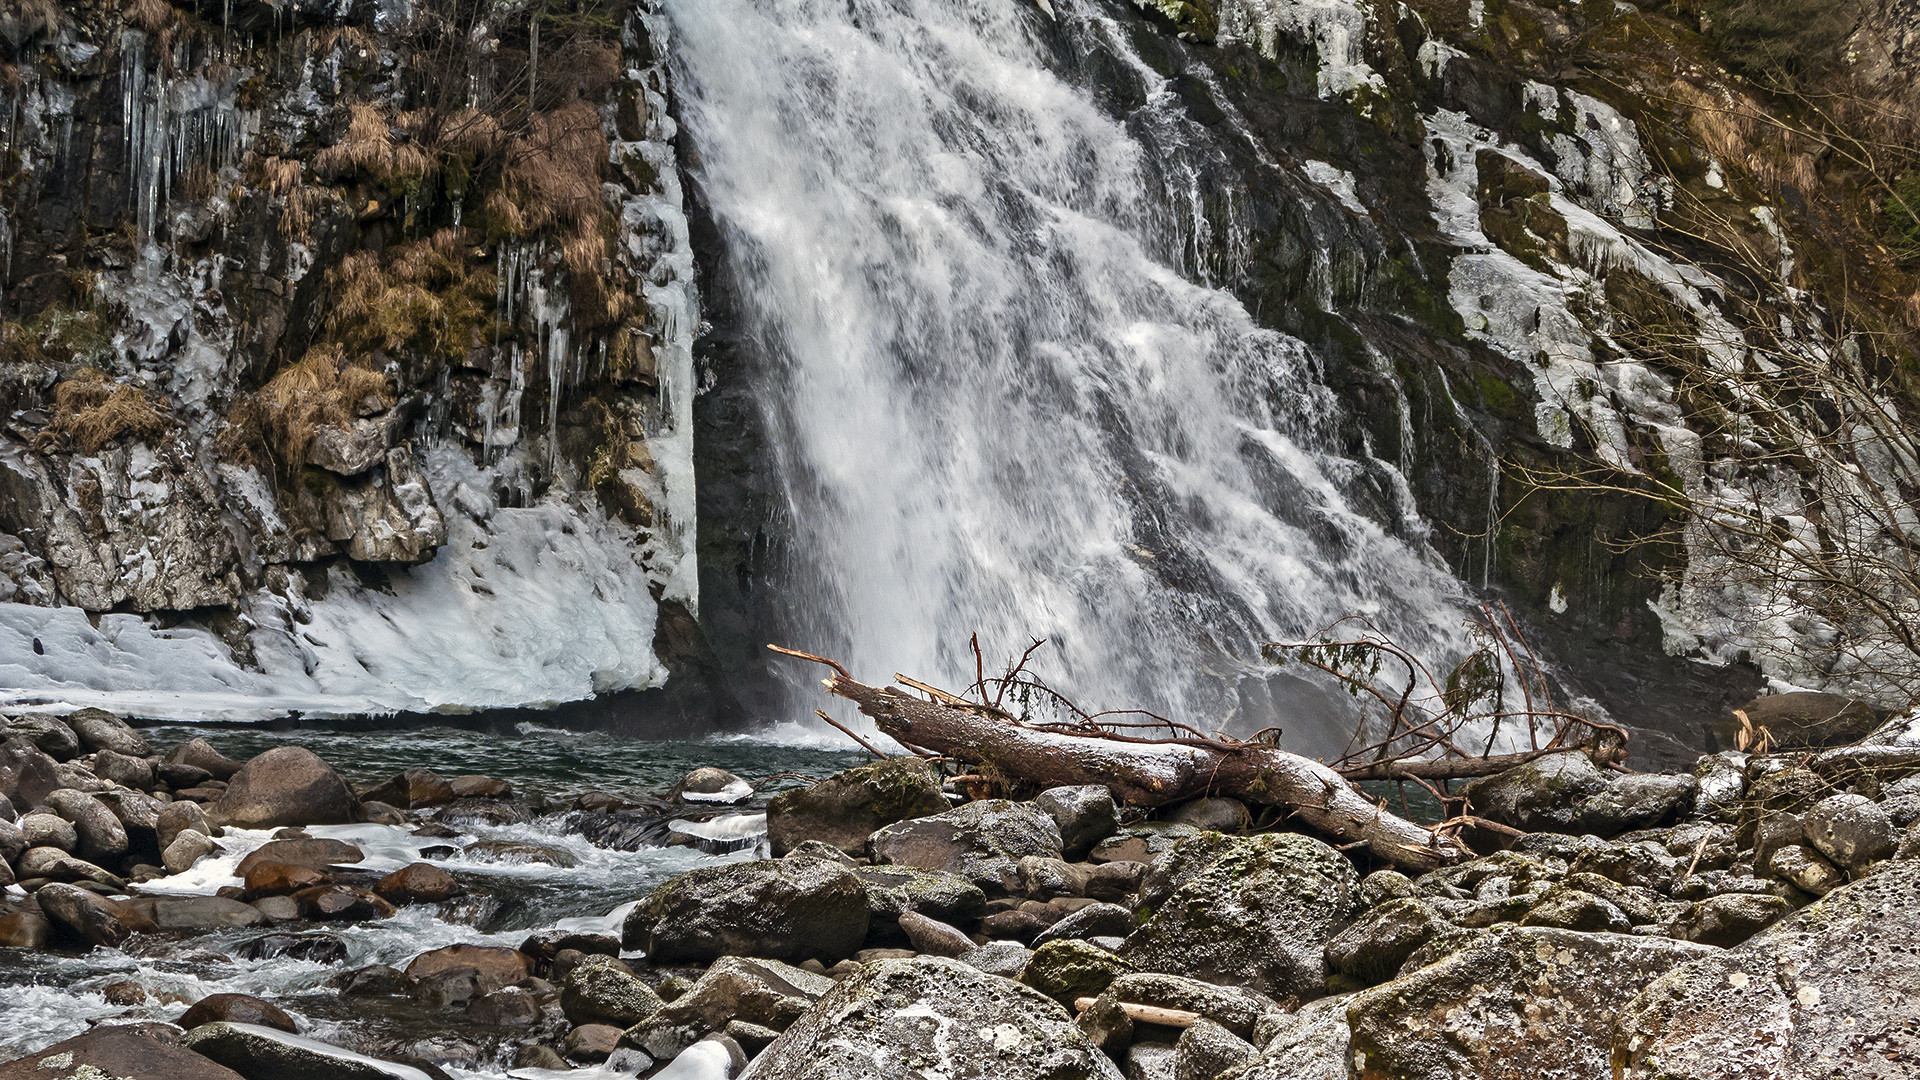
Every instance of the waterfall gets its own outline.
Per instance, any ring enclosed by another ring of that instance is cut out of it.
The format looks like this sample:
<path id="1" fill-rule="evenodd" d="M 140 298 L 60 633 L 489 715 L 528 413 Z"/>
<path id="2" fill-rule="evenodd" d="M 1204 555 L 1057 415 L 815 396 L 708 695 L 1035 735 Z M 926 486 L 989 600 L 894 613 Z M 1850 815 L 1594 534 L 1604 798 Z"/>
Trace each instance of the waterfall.
<path id="1" fill-rule="evenodd" d="M 1362 614 L 1433 659 L 1460 648 L 1463 589 L 1426 545 L 1410 508 L 1387 523 L 1368 517 L 1342 494 L 1372 463 L 1340 457 L 1332 434 L 1338 405 L 1304 344 L 1260 326 L 1231 294 L 1209 287 L 1183 250 L 1203 228 L 1194 210 L 1217 197 L 1201 171 L 1164 165 L 1207 152 L 1212 134 L 1187 119 L 1170 85 L 1125 51 L 1127 38 L 1094 3 L 1055 0 L 1058 22 L 1022 0 L 669 0 L 684 124 L 698 156 L 693 172 L 717 226 L 740 306 L 791 529 L 778 588 L 797 645 L 838 655 L 863 679 L 903 672 L 957 687 L 973 681 L 968 635 L 978 631 L 989 663 L 1046 637 L 1041 669 L 1092 707 L 1140 706 L 1209 726 L 1259 727 L 1275 712 L 1297 746 L 1325 746 L 1345 721 L 1321 692 L 1263 666 L 1256 643 L 1305 636 L 1347 614 Z M 1145 106 L 1117 116 L 1070 66 L 1094 49 L 1107 50 L 1146 84 Z"/>

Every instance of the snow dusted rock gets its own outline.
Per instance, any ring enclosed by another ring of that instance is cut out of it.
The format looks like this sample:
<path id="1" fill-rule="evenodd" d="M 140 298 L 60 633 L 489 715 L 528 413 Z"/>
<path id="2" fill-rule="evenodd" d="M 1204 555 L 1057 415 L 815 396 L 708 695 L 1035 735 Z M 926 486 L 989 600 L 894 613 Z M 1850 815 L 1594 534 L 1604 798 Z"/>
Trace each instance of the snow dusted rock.
<path id="1" fill-rule="evenodd" d="M 1077 860 L 1085 858 L 1095 845 L 1115 832 L 1118 821 L 1118 810 L 1110 791 L 1102 784 L 1048 789 L 1035 797 L 1033 803 L 1052 816 L 1060 828 L 1063 841 L 1063 858 Z"/>
<path id="2" fill-rule="evenodd" d="M 301 746 L 281 746 L 254 757 L 233 776 L 226 792 L 207 808 L 207 817 L 216 823 L 251 828 L 268 828 L 291 825 L 338 824 L 354 821 L 357 801 L 343 779 L 320 756 Z"/>
<path id="3" fill-rule="evenodd" d="M 768 836 L 775 856 L 784 854 L 806 839 L 828 843 L 851 855 L 866 855 L 869 835 L 899 821 L 938 814 L 949 808 L 933 770 L 919 759 L 902 757 L 846 770 L 809 787 L 782 792 L 769 801 L 767 810 Z"/>
<path id="4" fill-rule="evenodd" d="M 870 963 L 844 979 L 754 1060 L 739 1080 L 894 1080 L 906 1074 L 989 1077 L 1002 1080 L 1120 1080 L 1122 1073 L 1079 1031 L 1062 1007 L 1038 992 L 950 959 L 924 957 Z"/>
<path id="5" fill-rule="evenodd" d="M 723 804 L 728 805 L 740 803 L 751 797 L 754 789 L 748 782 L 723 769 L 711 767 L 701 767 L 689 772 L 670 790 L 669 797 L 682 802 Z"/>
<path id="6" fill-rule="evenodd" d="M 990 897 L 1010 895 L 1021 887 L 1018 861 L 1026 855 L 1060 859 L 1063 844 L 1060 831 L 1052 816 L 1030 803 L 1017 803 L 1004 800 L 981 800 L 941 813 L 891 825 L 874 834 L 868 843 L 877 862 L 953 872 L 981 887 Z"/>
<path id="7" fill-rule="evenodd" d="M 700 868 L 674 878 L 651 891 L 627 917 L 622 931 L 625 948 L 644 950 L 654 963 L 712 960 L 727 954 L 796 961 L 814 957 L 830 963 L 852 955 L 866 939 L 870 918 L 864 886 L 850 869 L 824 860 L 775 859 Z"/>
<path id="8" fill-rule="evenodd" d="M 1610 1053 L 1614 1018 L 1647 984 L 1676 966 L 1714 953 L 1706 946 L 1663 939 L 1582 933 L 1551 928 L 1503 926 L 1490 931 L 1453 955 L 1393 981 L 1353 995 L 1347 1010 L 1354 1071 L 1373 1080 L 1426 1080 L 1443 1077 L 1555 1077 L 1561 1080 L 1612 1080 Z"/>
<path id="9" fill-rule="evenodd" d="M 1143 906 L 1144 924 L 1127 939 L 1122 955 L 1138 968 L 1248 988 L 1277 997 L 1317 995 L 1326 974 L 1325 943 L 1355 912 L 1358 876 L 1346 857 L 1318 840 L 1291 833 L 1232 840 L 1218 856 L 1186 877 L 1149 913 Z M 1210 844 L 1205 836 L 1190 843 Z"/>
<path id="10" fill-rule="evenodd" d="M 1871 800 L 1856 794 L 1835 794 L 1814 805 L 1804 818 L 1803 829 L 1806 839 L 1838 866 L 1856 875 L 1870 864 L 1893 854 L 1897 845 L 1897 835 L 1893 822 L 1886 812 Z"/>

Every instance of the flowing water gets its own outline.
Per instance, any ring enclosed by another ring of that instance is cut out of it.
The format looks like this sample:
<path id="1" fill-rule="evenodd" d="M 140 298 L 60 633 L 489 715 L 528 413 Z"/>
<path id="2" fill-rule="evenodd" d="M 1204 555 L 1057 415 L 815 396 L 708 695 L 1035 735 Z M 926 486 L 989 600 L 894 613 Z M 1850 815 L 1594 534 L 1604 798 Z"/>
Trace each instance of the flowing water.
<path id="1" fill-rule="evenodd" d="M 1459 648 L 1461 587 L 1420 539 L 1424 529 L 1404 501 L 1378 521 L 1357 509 L 1352 487 L 1383 465 L 1340 457 L 1329 420 L 1338 408 L 1313 355 L 1298 341 L 1258 326 L 1236 298 L 1206 284 L 1206 269 L 1245 255 L 1229 191 L 1201 165 L 1220 156 L 1215 136 L 1188 119 L 1170 85 L 1133 56 L 1125 31 L 1093 0 L 1056 2 L 1057 21 L 1021 0 L 667 0 L 684 128 L 697 152 L 696 179 L 718 227 L 755 360 L 792 536 L 775 588 L 792 611 L 792 635 L 866 673 L 906 672 L 952 685 L 973 681 L 968 635 L 978 631 L 989 661 L 1043 637 L 1042 669 L 1092 704 L 1143 706 L 1211 725 L 1258 727 L 1279 705 L 1300 748 L 1339 743 L 1351 715 L 1316 704 L 1303 684 L 1270 685 L 1256 643 L 1307 635 L 1347 614 L 1365 614 L 1420 652 L 1438 658 Z M 1089 71 L 1116 63 L 1146 88 L 1144 106 L 1123 115 L 1102 101 Z"/>
<path id="2" fill-rule="evenodd" d="M 356 870 L 384 872 L 420 859 L 423 847 L 466 847 L 470 840 L 507 840 L 554 848 L 574 866 L 431 851 L 427 855 L 459 876 L 472 893 L 446 905 L 411 905 L 391 919 L 321 928 L 346 943 L 347 958 L 326 964 L 279 955 L 248 960 L 246 947 L 275 928 L 135 936 L 125 949 L 62 953 L 0 949 L 0 1061 L 78 1034 L 99 1018 L 176 1020 L 188 1004 L 212 993 L 235 992 L 265 996 L 295 1016 L 305 1034 L 369 1052 L 443 1059 L 460 1056 L 455 1044 L 465 1038 L 483 1047 L 482 1059 L 449 1069 L 459 1076 L 501 1077 L 514 1048 L 495 1032 L 464 1025 L 458 1010 L 428 1008 L 396 999 L 342 998 L 324 984 L 342 971 L 370 964 L 402 966 L 421 952 L 457 942 L 517 946 L 532 930 L 558 928 L 617 934 L 625 911 L 646 889 L 674 874 L 719 860 L 752 857 L 752 847 L 730 855 L 708 855 L 686 846 L 646 846 L 634 851 L 610 850 L 587 842 L 566 814 L 550 814 L 516 825 L 461 824 L 468 837 L 452 841 L 415 837 L 408 829 L 363 825 L 312 828 L 310 833 L 352 841 L 368 855 Z M 730 738 L 688 743 L 648 743 L 524 726 L 518 732 L 498 735 L 442 728 L 384 732 L 190 727 L 148 729 L 149 740 L 162 748 L 199 734 L 239 760 L 279 744 L 308 745 L 352 780 L 379 780 L 407 767 L 425 765 L 447 776 L 475 772 L 510 781 L 521 799 L 539 795 L 561 800 L 591 789 L 635 799 L 660 794 L 695 766 L 716 765 L 760 784 L 762 795 L 802 782 L 790 773 L 821 777 L 868 759 L 861 753 Z M 230 883 L 238 859 L 271 837 L 268 831 L 232 830 L 222 841 L 227 854 L 203 860 L 186 874 L 146 883 L 144 893 L 203 895 Z M 144 985 L 157 999 L 131 1009 L 107 1002 L 105 988 L 128 979 Z M 313 934 L 314 927 L 295 923 L 293 933 Z"/>

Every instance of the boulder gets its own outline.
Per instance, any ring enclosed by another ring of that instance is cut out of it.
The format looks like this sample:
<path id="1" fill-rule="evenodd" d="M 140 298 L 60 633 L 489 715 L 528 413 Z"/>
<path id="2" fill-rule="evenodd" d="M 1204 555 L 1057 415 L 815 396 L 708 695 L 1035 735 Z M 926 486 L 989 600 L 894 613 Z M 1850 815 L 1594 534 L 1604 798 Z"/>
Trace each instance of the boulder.
<path id="1" fill-rule="evenodd" d="M 1068 863 L 1061 859 L 1038 856 L 1024 856 L 1017 861 L 1020 894 L 1036 900 L 1046 900 L 1058 897 L 1074 897 L 1083 894 L 1090 877 L 1090 869 L 1087 865 Z"/>
<path id="2" fill-rule="evenodd" d="M 1084 859 L 1096 844 L 1112 835 L 1118 827 L 1118 808 L 1108 788 L 1104 785 L 1048 788 L 1033 799 L 1035 805 L 1053 817 L 1061 832 L 1063 857 L 1072 860 Z"/>
<path id="3" fill-rule="evenodd" d="M 958 875 L 941 871 L 889 866 L 857 866 L 852 871 L 865 888 L 871 917 L 876 921 L 897 919 L 902 913 L 909 911 L 961 927 L 970 926 L 980 919 L 987 899 L 980 888 Z"/>
<path id="4" fill-rule="evenodd" d="M 146 739 L 135 730 L 110 713 L 99 709 L 83 709 L 66 716 L 65 721 L 85 749 L 91 751 L 109 751 L 138 758 L 146 758 L 153 752 Z"/>
<path id="5" fill-rule="evenodd" d="M 257 866 L 263 863 L 270 863 L 323 869 L 331 866 L 356 864 L 364 861 L 364 853 L 357 846 L 338 840 L 308 837 L 270 841 L 251 852 L 236 866 L 236 874 L 244 878 Z"/>
<path id="6" fill-rule="evenodd" d="M 250 904 L 220 896 L 162 898 L 142 902 L 151 904 L 151 917 L 157 929 L 167 931 L 224 929 L 258 926 L 267 922 L 266 916 Z"/>
<path id="7" fill-rule="evenodd" d="M 563 1055 L 570 1061 L 581 1064 L 595 1064 L 605 1061 L 618 1046 L 618 1041 L 622 1034 L 622 1028 L 603 1024 L 584 1024 L 568 1032 L 562 1048 Z"/>
<path id="8" fill-rule="evenodd" d="M 1350 1032 L 1347 1022 L 1348 997 L 1332 997 L 1310 1002 L 1293 1013 L 1263 1025 L 1254 1042 L 1262 1048 L 1259 1058 L 1230 1069 L 1212 1080 L 1349 1080 Z"/>
<path id="9" fill-rule="evenodd" d="M 177 789 L 198 787 L 213 779 L 212 774 L 200 767 L 162 759 L 154 767 L 156 780 L 170 789 Z"/>
<path id="10" fill-rule="evenodd" d="M 370 965 L 344 973 L 329 980 L 328 985 L 338 989 L 341 994 L 349 996 L 395 996 L 404 995 L 410 986 L 402 971 L 385 965 Z"/>
<path id="11" fill-rule="evenodd" d="M 129 839 L 124 824 L 98 799 L 84 792 L 65 790 L 50 793 L 45 801 L 48 808 L 73 824 L 78 840 L 77 854 L 97 863 L 123 858 L 129 850 Z"/>
<path id="12" fill-rule="evenodd" d="M 1615 778 L 1595 765 L 1586 753 L 1577 750 L 1547 755 L 1492 776 L 1475 780 L 1465 787 L 1465 794 L 1477 815 L 1530 832 L 1589 833 L 1612 835 L 1650 818 L 1651 807 L 1646 815 L 1609 790 Z"/>
<path id="13" fill-rule="evenodd" d="M 194 1004 L 178 1021 L 180 1027 L 189 1031 L 203 1024 L 223 1021 L 228 1022 L 260 1025 L 286 1032 L 298 1032 L 298 1027 L 290 1016 L 277 1006 L 260 998 L 238 993 L 219 993 L 207 997 Z"/>
<path id="14" fill-rule="evenodd" d="M 1098 997 L 1117 977 L 1135 972 L 1135 968 L 1121 957 L 1105 949 L 1079 939 L 1060 939 L 1045 943 L 1031 953 L 1018 979 L 1023 983 L 1069 1007 L 1081 997 Z"/>
<path id="15" fill-rule="evenodd" d="M 57 761 L 62 762 L 71 760 L 81 754 L 82 748 L 79 738 L 71 728 L 59 718 L 47 716 L 23 716 L 7 721 L 0 737 L 19 737 Z"/>
<path id="16" fill-rule="evenodd" d="M 517 950 L 494 946 L 457 944 L 425 952 L 414 958 L 404 970 L 410 980 L 418 981 L 442 971 L 463 967 L 476 968 L 503 986 L 519 983 L 531 975 L 531 965 L 528 957 Z"/>
<path id="17" fill-rule="evenodd" d="M 774 961 L 726 957 L 713 964 L 692 987 L 627 1030 L 621 1039 L 622 1045 L 639 1049 L 658 1060 L 671 1059 L 709 1034 L 720 1031 L 739 1021 L 776 1031 L 785 1031 L 835 985 L 831 979 Z"/>
<path id="18" fill-rule="evenodd" d="M 337 964 L 347 959 L 351 951 L 344 940 L 332 934 L 322 933 L 276 933 L 262 936 L 247 943 L 238 950 L 238 954 L 246 959 L 256 960 L 280 957 L 322 964 Z"/>
<path id="19" fill-rule="evenodd" d="M 450 782 L 433 771 L 423 768 L 409 768 L 360 795 L 362 799 L 383 803 L 399 808 L 410 809 L 443 805 L 454 801 L 457 796 Z"/>
<path id="20" fill-rule="evenodd" d="M 101 778 L 126 788 L 146 791 L 155 787 L 155 772 L 152 763 L 143 757 L 136 757 L 109 750 L 100 750 L 93 756 L 92 771 Z"/>
<path id="21" fill-rule="evenodd" d="M 1793 692 L 1763 696 L 1752 700 L 1741 708 L 1753 729 L 1767 732 L 1776 748 L 1834 746 L 1855 742 L 1872 733 L 1891 715 L 1890 711 L 1842 695 L 1817 692 Z M 1734 716 L 1729 715 L 1715 725 L 1715 734 L 1723 746 L 1736 746 L 1742 727 Z"/>
<path id="22" fill-rule="evenodd" d="M 896 1080 L 907 1068 L 924 1075 L 992 1077 L 998 1080 L 1120 1080 L 1120 1071 L 1084 1037 L 1061 1006 L 1032 989 L 981 972 L 953 959 L 925 957 L 871 963 L 845 978 L 750 1064 L 739 1080 Z"/>
<path id="23" fill-rule="evenodd" d="M 331 884 L 333 880 L 327 873 L 310 866 L 273 862 L 256 862 L 247 869 L 243 876 L 242 899 L 251 900 L 271 896 L 290 896 L 303 890 Z"/>
<path id="24" fill-rule="evenodd" d="M 1712 952 L 1708 947 L 1665 939 L 1582 933 L 1551 928 L 1503 926 L 1489 931 L 1456 953 L 1391 982 L 1351 996 L 1347 1011 L 1354 1065 L 1367 1077 L 1392 1080 L 1445 1076 L 1518 1077 L 1552 1076 L 1566 1080 L 1611 1080 L 1610 1049 L 1614 1017 L 1649 983 L 1673 968 Z"/>
<path id="25" fill-rule="evenodd" d="M 1347 858 L 1318 840 L 1296 834 L 1279 834 L 1232 840 L 1227 850 L 1184 879 L 1146 918 L 1127 940 L 1123 955 L 1142 970 L 1181 975 L 1232 986 L 1242 986 L 1277 997 L 1306 997 L 1318 994 L 1326 973 L 1325 942 L 1355 914 L 1358 877 Z"/>
<path id="26" fill-rule="evenodd" d="M 24 832 L 18 824 L 11 820 L 0 820 L 0 864 L 8 864 L 16 862 L 29 845 Z"/>
<path id="27" fill-rule="evenodd" d="M 569 1021 L 575 1024 L 613 1024 L 625 1028 L 653 1014 L 665 1004 L 658 995 L 617 958 L 608 956 L 590 956 L 573 967 L 562 981 L 560 1000 L 561 1009 Z"/>
<path id="28" fill-rule="evenodd" d="M 1251 825 L 1251 812 L 1243 801 L 1226 797 L 1204 797 L 1186 802 L 1170 808 L 1161 816 L 1164 821 L 1191 825 L 1202 830 L 1230 833 L 1239 832 Z"/>
<path id="29" fill-rule="evenodd" d="M 981 887 L 989 897 L 1010 895 L 1020 887 L 1018 860 L 1028 855 L 1059 859 L 1062 852 L 1061 833 L 1053 818 L 1032 804 L 983 799 L 952 810 L 887 826 L 871 836 L 868 847 L 877 862 L 953 872 Z"/>
<path id="30" fill-rule="evenodd" d="M 1838 1075 L 1889 1079 L 1911 1076 L 1920 1055 L 1920 1033 L 1914 1028 L 1914 1001 L 1920 1000 L 1920 861 L 1892 862 L 1873 875 L 1838 889 L 1730 950 L 1714 951 L 1671 971 L 1645 989 L 1620 1015 L 1613 1036 L 1614 1076 L 1629 1080 L 1737 1080 Z"/>
<path id="31" fill-rule="evenodd" d="M 0 915 L 0 947 L 18 948 L 36 950 L 48 948 L 54 941 L 54 925 L 39 911 L 14 911 Z"/>
<path id="32" fill-rule="evenodd" d="M 1252 1039 L 1261 1023 L 1285 1013 L 1279 1004 L 1265 995 L 1242 988 L 1228 987 L 1183 977 L 1149 973 L 1123 974 L 1110 983 L 1080 1016 L 1079 1025 L 1092 1041 L 1112 1053 L 1122 1050 L 1135 1038 L 1135 1023 L 1121 1007 L 1125 1003 L 1193 1012 L 1218 1024 L 1239 1038 Z"/>
<path id="33" fill-rule="evenodd" d="M 49 812 L 36 812 L 23 815 L 18 823 L 24 849 L 41 848 L 51 848 L 70 853 L 76 851 L 79 845 L 78 832 L 74 824 L 63 816 Z"/>
<path id="34" fill-rule="evenodd" d="M 1011 941 L 993 941 L 975 948 L 955 958 L 986 973 L 1012 979 L 1020 978 L 1034 954 L 1033 950 Z"/>
<path id="35" fill-rule="evenodd" d="M 937 956 L 958 957 L 976 948 L 974 941 L 958 929 L 948 924 L 909 911 L 901 914 L 898 921 L 901 929 L 916 951 Z"/>
<path id="36" fill-rule="evenodd" d="M 557 847 L 524 841 L 502 840 L 480 840 L 461 849 L 461 856 L 466 860 L 512 864 L 540 863 L 565 868 L 576 866 L 578 861 L 572 853 Z"/>
<path id="37" fill-rule="evenodd" d="M 394 904 L 435 903 L 450 899 L 463 893 L 465 889 L 452 874 L 441 868 L 425 862 L 415 862 L 392 872 L 378 880 L 373 887 L 375 893 Z"/>
<path id="38" fill-rule="evenodd" d="M 8 799 L 11 805 L 22 809 L 40 805 L 50 793 L 62 787 L 57 761 L 23 738 L 16 736 L 0 742 L 0 795 Z"/>
<path id="39" fill-rule="evenodd" d="M 623 927 L 623 946 L 644 951 L 653 963 L 700 962 L 731 955 L 796 961 L 813 957 L 829 963 L 852 955 L 864 942 L 870 921 L 865 888 L 850 869 L 824 860 L 773 859 L 700 868 L 672 879 L 650 892 L 628 916 Z"/>
<path id="40" fill-rule="evenodd" d="M 1411 897 L 1390 900 L 1371 909 L 1327 943 L 1325 953 L 1330 969 L 1357 981 L 1360 986 L 1370 986 L 1393 978 L 1413 953 L 1447 926 L 1447 921 L 1425 900 Z"/>
<path id="41" fill-rule="evenodd" d="M 357 802 L 343 779 L 323 759 L 304 747 L 283 745 L 256 756 L 234 774 L 226 791 L 206 809 L 210 821 L 248 828 L 270 828 L 292 825 L 345 824 L 356 820 Z"/>
<path id="42" fill-rule="evenodd" d="M 1144 822 L 1126 826 L 1110 837 L 1097 843 L 1087 856 L 1093 863 L 1128 862 L 1151 864 L 1162 854 L 1187 841 L 1202 834 L 1203 830 L 1181 823 Z"/>
<path id="43" fill-rule="evenodd" d="M 203 738 L 196 737 L 175 747 L 166 754 L 164 761 L 170 763 L 184 764 L 207 772 L 212 778 L 223 782 L 228 781 L 243 768 L 243 763 L 227 758 L 214 748 Z"/>
<path id="44" fill-rule="evenodd" d="M 900 757 L 849 769 L 811 786 L 782 792 L 770 799 L 767 809 L 767 834 L 774 856 L 783 855 L 805 839 L 826 842 L 851 855 L 866 855 L 869 836 L 884 827 L 905 820 L 939 814 L 948 808 L 937 773 L 919 758 Z"/>
<path id="45" fill-rule="evenodd" d="M 250 1080 L 214 1061 L 153 1032 L 154 1025 L 103 1025 L 21 1058 L 0 1065 L 0 1080 L 58 1080 L 62 1078 L 109 1077 L 118 1080 Z"/>
<path id="46" fill-rule="evenodd" d="M 467 1022 L 488 1027 L 525 1028 L 533 1025 L 541 1019 L 541 1004 L 531 991 L 523 987 L 505 987 L 487 993 L 469 1002 L 465 1011 Z"/>
<path id="47" fill-rule="evenodd" d="M 1257 1059 L 1260 1053 L 1252 1043 L 1234 1034 L 1212 1020 L 1203 1019 L 1185 1030 L 1176 1041 L 1173 1080 L 1211 1080 L 1231 1068 Z"/>
<path id="48" fill-rule="evenodd" d="M 713 767 L 701 767 L 688 772 L 668 793 L 668 798 L 680 802 L 728 805 L 740 803 L 751 797 L 754 790 L 751 784 L 725 770 Z"/>
<path id="49" fill-rule="evenodd" d="M 72 885 L 53 883 L 42 886 L 34 895 L 42 911 L 58 933 L 63 933 L 94 946 L 116 948 L 124 941 L 130 932 L 124 921 L 96 895 Z"/>
<path id="50" fill-rule="evenodd" d="M 1872 863 L 1891 856 L 1897 848 L 1897 832 L 1889 815 L 1871 800 L 1856 794 L 1836 794 L 1822 800 L 1809 809 L 1803 820 L 1803 834 L 1810 843 L 1836 865 L 1856 876 Z"/>
<path id="51" fill-rule="evenodd" d="M 1725 893 L 1691 904 L 1677 917 L 1671 931 L 1673 936 L 1685 940 L 1726 948 L 1738 945 L 1791 912 L 1794 906 L 1782 897 L 1749 893 Z"/>
<path id="52" fill-rule="evenodd" d="M 80 859 L 54 847 L 36 847 L 25 849 L 17 862 L 17 872 L 20 879 L 43 878 L 63 882 L 90 881 L 116 889 L 124 888 L 125 883 L 121 878 L 90 862 Z"/>
<path id="53" fill-rule="evenodd" d="M 1085 906 L 1050 926 L 1035 938 L 1034 944 L 1037 949 L 1050 941 L 1066 938 L 1089 939 L 1097 937 L 1125 937 L 1136 927 L 1131 909 L 1115 904 L 1095 903 Z"/>
<path id="54" fill-rule="evenodd" d="M 395 907 L 365 888 L 336 884 L 329 884 L 305 888 L 289 895 L 298 903 L 303 917 L 313 921 L 353 922 L 388 918 L 396 913 Z"/>
<path id="55" fill-rule="evenodd" d="M 477 774 L 468 774 L 451 778 L 450 784 L 457 799 L 510 799 L 513 795 L 513 786 L 505 781 Z"/>
<path id="56" fill-rule="evenodd" d="M 185 1035 L 184 1046 L 253 1080 L 447 1080 L 447 1073 L 429 1065 L 412 1066 L 383 1061 L 323 1042 L 259 1025 L 219 1022 L 200 1026 Z"/>
<path id="57" fill-rule="evenodd" d="M 182 832 L 162 851 L 162 863 L 170 873 L 179 874 L 187 871 L 202 858 L 220 852 L 220 846 L 205 833 L 191 830 Z"/>

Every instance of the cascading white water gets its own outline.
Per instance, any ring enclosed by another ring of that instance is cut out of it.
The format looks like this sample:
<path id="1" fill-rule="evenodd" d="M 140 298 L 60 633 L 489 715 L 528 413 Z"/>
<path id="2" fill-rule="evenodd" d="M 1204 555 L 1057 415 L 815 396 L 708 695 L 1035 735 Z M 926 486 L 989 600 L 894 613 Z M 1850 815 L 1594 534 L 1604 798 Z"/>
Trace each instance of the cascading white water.
<path id="1" fill-rule="evenodd" d="M 768 415 L 793 531 L 784 592 L 805 645 L 835 652 L 866 678 L 901 671 L 960 685 L 972 681 L 969 633 L 1000 654 L 1041 636 L 1053 642 L 1048 670 L 1090 704 L 1143 706 L 1211 725 L 1229 722 L 1237 675 L 1261 671 L 1256 642 L 1307 634 L 1346 614 L 1362 613 L 1429 656 L 1459 645 L 1461 587 L 1402 521 L 1392 531 L 1346 504 L 1341 487 L 1363 467 L 1333 452 L 1334 399 L 1301 343 L 1258 326 L 1235 298 L 1182 277 L 1181 241 L 1196 225 L 1176 217 L 1212 197 L 1192 170 L 1153 168 L 1127 121 L 1161 139 L 1202 138 L 1156 74 L 1142 116 L 1110 116 L 1087 89 L 1049 69 L 1047 14 L 1022 0 L 670 0 L 684 121 L 698 154 L 696 173 L 721 232 L 748 333 L 764 356 L 757 395 Z M 1057 17 L 1113 50 L 1127 47 L 1090 5 L 1055 2 Z"/>

